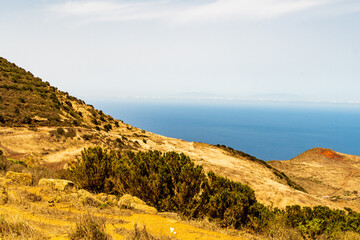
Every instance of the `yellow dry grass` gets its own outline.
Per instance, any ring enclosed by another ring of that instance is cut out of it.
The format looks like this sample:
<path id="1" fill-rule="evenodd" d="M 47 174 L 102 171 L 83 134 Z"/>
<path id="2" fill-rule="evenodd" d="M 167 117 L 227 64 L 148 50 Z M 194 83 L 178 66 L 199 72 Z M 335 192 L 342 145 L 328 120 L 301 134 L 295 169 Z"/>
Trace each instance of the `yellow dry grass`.
<path id="1" fill-rule="evenodd" d="M 69 239 L 69 235 L 75 227 L 76 220 L 81 216 L 85 214 L 105 219 L 106 225 L 106 232 L 114 239 L 125 239 L 125 235 L 122 235 L 120 230 L 132 231 L 136 224 L 141 230 L 144 225 L 148 232 L 155 236 L 173 237 L 175 239 L 217 239 L 234 240 L 245 239 L 240 237 L 227 235 L 219 227 L 219 231 L 213 231 L 197 227 L 190 223 L 177 219 L 170 218 L 165 215 L 147 214 L 136 211 L 121 209 L 116 206 L 109 206 L 103 209 L 81 204 L 78 199 L 70 197 L 73 192 L 63 192 L 50 189 L 46 187 L 34 186 L 22 186 L 8 183 L 6 187 L 10 201 L 4 205 L 0 205 L 0 214 L 6 218 L 16 218 L 29 224 L 31 228 L 41 233 L 49 239 Z M 27 198 L 25 193 L 32 193 L 41 196 L 41 201 L 34 202 Z M 239 230 L 231 233 L 240 234 Z"/>

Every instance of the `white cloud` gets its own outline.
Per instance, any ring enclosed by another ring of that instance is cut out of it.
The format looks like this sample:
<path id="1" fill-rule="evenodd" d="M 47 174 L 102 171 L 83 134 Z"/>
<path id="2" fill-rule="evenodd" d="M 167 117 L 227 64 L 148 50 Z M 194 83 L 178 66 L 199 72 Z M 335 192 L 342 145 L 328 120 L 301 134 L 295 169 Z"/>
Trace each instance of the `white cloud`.
<path id="1" fill-rule="evenodd" d="M 263 19 L 276 17 L 296 12 L 308 10 L 321 6 L 330 7 L 334 13 L 334 9 L 340 9 L 337 11 L 349 12 L 349 10 L 360 9 L 360 5 L 359 1 L 351 0 L 344 2 L 340 0 L 219 0 L 200 3 L 196 1 L 184 3 L 176 3 L 166 0 L 155 0 L 153 1 L 138 1 L 134 2 L 126 1 L 70 1 L 60 4 L 50 5 L 48 9 L 61 15 L 83 17 L 90 21 L 121 21 L 138 20 L 161 19 L 169 20 L 177 22 L 210 21 L 222 19 L 231 19 L 235 18 L 252 19 Z"/>

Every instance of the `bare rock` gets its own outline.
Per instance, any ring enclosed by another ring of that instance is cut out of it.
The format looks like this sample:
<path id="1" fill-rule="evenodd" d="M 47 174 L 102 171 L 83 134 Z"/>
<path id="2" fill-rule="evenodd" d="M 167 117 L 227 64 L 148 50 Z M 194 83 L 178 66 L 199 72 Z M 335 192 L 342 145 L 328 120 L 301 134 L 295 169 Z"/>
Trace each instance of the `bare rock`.
<path id="1" fill-rule="evenodd" d="M 78 191 L 79 201 L 84 205 L 88 205 L 96 207 L 100 206 L 104 204 L 104 202 L 100 200 L 94 195 L 87 191 L 82 189 L 81 189 L 79 190 Z"/>
<path id="2" fill-rule="evenodd" d="M 55 190 L 62 191 L 74 189 L 75 185 L 72 181 L 60 179 L 40 179 L 38 185 L 41 186 L 47 186 Z"/>
<path id="3" fill-rule="evenodd" d="M 146 203 L 140 199 L 136 197 L 134 197 L 128 194 L 124 194 L 120 199 L 118 203 L 118 206 L 124 208 L 133 209 L 143 211 L 150 214 L 157 214 L 157 210 L 153 207 L 146 205 Z"/>

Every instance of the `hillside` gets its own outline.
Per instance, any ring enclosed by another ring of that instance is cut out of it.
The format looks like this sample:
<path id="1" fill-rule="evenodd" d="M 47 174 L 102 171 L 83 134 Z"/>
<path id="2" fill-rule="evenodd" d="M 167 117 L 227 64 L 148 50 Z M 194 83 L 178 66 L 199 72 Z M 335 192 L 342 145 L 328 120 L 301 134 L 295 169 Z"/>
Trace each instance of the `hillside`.
<path id="1" fill-rule="evenodd" d="M 282 171 L 306 189 L 310 194 L 329 199 L 340 206 L 345 206 L 359 210 L 360 202 L 360 157 L 336 152 L 330 149 L 319 148 L 315 148 L 305 152 L 290 160 L 284 161 L 275 161 L 269 162 L 270 165 Z"/>
<path id="2" fill-rule="evenodd" d="M 314 206 L 323 205 L 335 208 L 350 206 L 356 211 L 357 207 L 352 204 L 334 201 L 317 194 L 316 188 L 312 189 L 301 178 L 296 176 L 295 170 L 288 171 L 280 164 L 267 164 L 262 161 L 241 152 L 222 146 L 215 146 L 204 143 L 188 142 L 151 133 L 126 124 L 109 116 L 80 100 L 61 91 L 1 57 L 0 62 L 0 149 L 7 158 L 24 161 L 29 165 L 42 165 L 56 169 L 60 169 L 66 166 L 68 162 L 75 159 L 85 147 L 98 146 L 121 150 L 125 149 L 140 150 L 158 150 L 164 152 L 173 151 L 187 154 L 192 161 L 203 166 L 206 171 L 213 171 L 217 174 L 248 185 L 255 190 L 256 198 L 262 203 L 268 206 L 283 208 L 288 205 Z M 302 185 L 309 192 L 300 191 Z"/>

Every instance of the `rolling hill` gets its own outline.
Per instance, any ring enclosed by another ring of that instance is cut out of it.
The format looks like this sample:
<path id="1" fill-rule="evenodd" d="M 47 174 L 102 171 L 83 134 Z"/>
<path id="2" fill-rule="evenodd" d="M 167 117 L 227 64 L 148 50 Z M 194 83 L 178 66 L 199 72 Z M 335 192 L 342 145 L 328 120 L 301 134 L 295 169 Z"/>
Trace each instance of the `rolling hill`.
<path id="1" fill-rule="evenodd" d="M 275 169 L 281 165 L 270 165 L 247 154 L 222 146 L 215 146 L 204 143 L 188 142 L 155 134 L 132 126 L 115 119 L 81 100 L 61 91 L 31 74 L 31 73 L 2 58 L 0 58 L 0 111 L 0 148 L 7 157 L 60 168 L 64 166 L 79 155 L 82 149 L 91 146 L 101 146 L 116 149 L 156 150 L 164 152 L 171 151 L 187 154 L 196 164 L 200 164 L 207 170 L 211 170 L 218 174 L 246 184 L 255 190 L 257 199 L 266 205 L 276 207 L 283 207 L 294 204 L 313 206 L 321 204 L 335 208 L 339 206 L 336 202 L 313 193 L 317 192 L 310 189 L 310 193 L 299 191 L 296 183 L 300 178 L 291 179 Z M 294 176 L 289 172 L 283 171 L 290 176 Z"/>
<path id="2" fill-rule="evenodd" d="M 142 151 L 155 150 L 163 152 L 170 152 L 183 153 L 191 158 L 194 163 L 202 166 L 205 171 L 211 171 L 218 175 L 226 177 L 231 180 L 249 185 L 255 192 L 256 199 L 261 203 L 272 208 L 284 209 L 288 205 L 313 206 L 323 205 L 334 209 L 351 208 L 356 211 L 360 211 L 359 189 L 360 183 L 360 157 L 338 153 L 332 150 L 318 148 L 310 150 L 291 160 L 266 162 L 244 153 L 222 145 L 212 145 L 204 143 L 190 142 L 163 136 L 134 127 L 110 116 L 78 99 L 62 91 L 3 58 L 0 58 L 0 154 L 13 161 L 22 162 L 29 166 L 44 166 L 54 170 L 66 168 L 70 162 L 79 157 L 84 148 L 99 146 L 116 150 L 125 150 Z"/>

